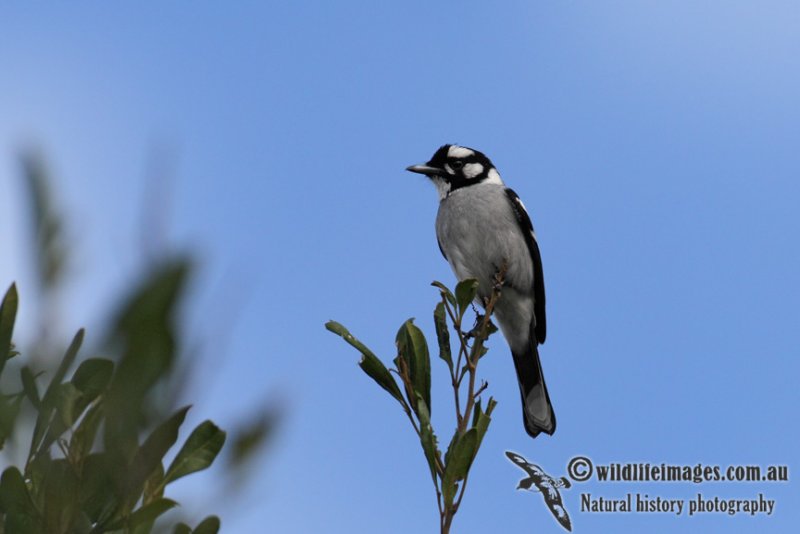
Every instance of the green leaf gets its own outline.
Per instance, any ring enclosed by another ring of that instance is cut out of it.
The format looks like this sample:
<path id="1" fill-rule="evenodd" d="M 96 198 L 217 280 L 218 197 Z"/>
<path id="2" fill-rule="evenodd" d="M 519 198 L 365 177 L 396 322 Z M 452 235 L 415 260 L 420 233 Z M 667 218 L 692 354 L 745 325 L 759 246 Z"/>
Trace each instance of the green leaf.
<path id="1" fill-rule="evenodd" d="M 81 363 L 69 383 L 62 384 L 62 389 L 71 386 L 78 394 L 71 406 L 73 414 L 70 422 L 66 423 L 69 427 L 80 418 L 88 406 L 104 392 L 105 392 L 113 374 L 114 364 L 108 359 L 90 358 Z"/>
<path id="2" fill-rule="evenodd" d="M 184 287 L 190 271 L 190 262 L 184 258 L 176 258 L 159 265 L 134 289 L 118 315 L 116 331 L 124 337 L 147 332 L 149 327 L 170 323 L 174 314 L 175 308 Z"/>
<path id="3" fill-rule="evenodd" d="M 194 530 L 192 534 L 216 534 L 219 530 L 221 525 L 220 520 L 217 516 L 211 516 L 206 517 Z"/>
<path id="4" fill-rule="evenodd" d="M 69 534 L 92 534 L 92 524 L 86 513 L 81 510 L 77 510 L 77 516 L 74 522 L 73 529 Z"/>
<path id="5" fill-rule="evenodd" d="M 165 472 L 163 465 L 160 461 L 158 465 L 145 482 L 142 499 L 143 504 L 148 504 L 163 496 L 164 490 L 164 485 L 163 483 Z"/>
<path id="6" fill-rule="evenodd" d="M 34 407 L 38 409 L 40 406 L 41 400 L 39 394 L 35 376 L 28 366 L 23 366 L 20 370 L 22 384 L 24 393 Z"/>
<path id="7" fill-rule="evenodd" d="M 453 435 L 447 449 L 445 453 L 444 460 L 445 466 L 448 464 L 454 448 L 458 440 L 459 435 L 457 429 L 453 434 Z"/>
<path id="8" fill-rule="evenodd" d="M 477 279 L 465 279 L 457 284 L 455 293 L 458 306 L 459 317 L 462 317 L 475 298 L 479 285 Z"/>
<path id="9" fill-rule="evenodd" d="M 488 400 L 487 406 L 486 415 L 490 416 L 497 404 L 497 401 L 490 397 L 489 402 Z"/>
<path id="10" fill-rule="evenodd" d="M 56 407 L 57 411 L 60 416 L 60 422 L 64 425 L 51 424 L 51 432 L 58 432 L 53 436 L 56 438 L 62 434 L 66 429 L 71 427 L 81 414 L 82 410 L 79 411 L 78 406 L 81 396 L 81 394 L 73 384 L 68 382 L 60 385 L 55 398 Z"/>
<path id="11" fill-rule="evenodd" d="M 420 438 L 424 453 L 427 460 L 434 484 L 438 487 L 437 476 L 437 465 L 436 460 L 438 453 L 436 445 L 436 438 L 431 425 L 429 412 L 425 403 L 421 396 L 417 394 L 417 413 L 419 414 L 420 428 Z"/>
<path id="12" fill-rule="evenodd" d="M 90 358 L 81 363 L 73 375 L 71 382 L 83 395 L 86 402 L 90 402 L 105 390 L 111 379 L 114 368 L 114 363 L 108 359 L 94 358 Z"/>
<path id="13" fill-rule="evenodd" d="M 231 432 L 231 442 L 228 448 L 228 455 L 229 465 L 236 467 L 243 467 L 262 450 L 265 444 L 272 438 L 281 416 L 281 411 L 277 408 L 262 409 L 251 415 L 249 420 Z"/>
<path id="14" fill-rule="evenodd" d="M 130 515 L 127 524 L 129 529 L 133 530 L 143 526 L 152 526 L 152 523 L 161 515 L 178 505 L 176 501 L 166 498 L 161 498 L 141 507 Z M 119 530 L 125 525 L 124 521 L 117 521 L 107 527 L 107 530 Z M 149 532 L 150 529 L 144 529 Z"/>
<path id="15" fill-rule="evenodd" d="M 1 374 L 6 361 L 11 357 L 11 343 L 17 310 L 18 304 L 18 296 L 16 286 L 13 282 L 6 293 L 0 306 L 0 372 Z"/>
<path id="16" fill-rule="evenodd" d="M 158 414 L 151 400 L 144 400 L 160 380 L 164 382 L 173 365 L 178 351 L 179 336 L 177 326 L 178 305 L 190 273 L 190 262 L 185 257 L 171 257 L 152 267 L 126 297 L 117 314 L 107 343 L 120 353 L 111 382 L 104 395 L 105 422 L 102 428 L 104 448 L 116 456 L 120 464 L 130 464 L 139 449 L 138 437 L 141 423 Z"/>
<path id="17" fill-rule="evenodd" d="M 0 478 L 0 509 L 6 514 L 6 531 L 23 534 L 34 534 L 41 531 L 39 524 L 39 519 L 22 475 L 16 467 L 10 467 L 5 470 Z"/>
<path id="18" fill-rule="evenodd" d="M 326 329 L 340 336 L 349 344 L 358 350 L 362 355 L 359 365 L 365 373 L 373 379 L 373 380 L 402 404 L 403 404 L 402 394 L 397 384 L 384 364 L 373 354 L 371 350 L 364 345 L 349 332 L 344 326 L 337 322 L 333 321 L 328 321 L 325 325 Z"/>
<path id="19" fill-rule="evenodd" d="M 496 405 L 496 401 L 490 397 L 487 406 L 486 412 L 482 411 L 481 407 L 481 403 L 480 399 L 474 406 L 473 421 L 473 427 L 477 432 L 477 440 L 475 449 L 476 453 L 480 446 L 483 438 L 491 421 L 490 415 Z"/>
<path id="20" fill-rule="evenodd" d="M 439 357 L 446 362 L 452 373 L 453 366 L 450 342 L 450 334 L 447 325 L 445 306 L 443 302 L 439 302 L 436 307 L 434 313 L 434 322 L 437 334 L 437 338 L 439 347 Z"/>
<path id="21" fill-rule="evenodd" d="M 187 524 L 183 523 L 180 523 L 176 524 L 173 530 L 173 534 L 192 534 L 192 530 Z"/>
<path id="22" fill-rule="evenodd" d="M 7 468 L 2 474 L 0 478 L 0 506 L 5 513 L 14 512 L 27 513 L 33 509 L 32 502 L 22 475 L 18 469 L 12 466 Z"/>
<path id="23" fill-rule="evenodd" d="M 5 443 L 5 440 L 12 436 L 15 426 L 16 421 L 20 411 L 21 402 L 23 398 L 21 395 L 8 396 L 0 394 L 0 449 L 2 449 Z"/>
<path id="24" fill-rule="evenodd" d="M 82 458 L 91 452 L 99 426 L 103 419 L 104 413 L 102 404 L 98 403 L 92 406 L 85 414 L 78 426 L 75 430 L 70 440 L 69 450 L 78 458 Z"/>
<path id="25" fill-rule="evenodd" d="M 431 411 L 431 392 L 430 359 L 427 344 L 424 336 L 420 329 L 413 324 L 413 319 L 408 319 L 400 328 L 396 337 L 398 352 L 408 365 L 410 379 L 414 389 L 414 394 L 420 394 L 425 402 L 426 407 Z M 412 406 L 417 406 L 414 396 L 410 395 L 409 401 Z"/>
<path id="26" fill-rule="evenodd" d="M 44 489 L 45 485 L 45 480 L 51 464 L 53 460 L 50 456 L 50 451 L 46 450 L 37 456 L 25 466 L 24 472 L 24 476 L 26 483 L 30 489 L 30 493 L 34 506 L 38 510 L 43 510 L 45 505 L 45 493 Z"/>
<path id="27" fill-rule="evenodd" d="M 445 477 L 442 482 L 442 486 L 441 490 L 445 505 L 448 508 L 452 506 L 458 487 L 454 481 L 449 478 Z"/>
<path id="28" fill-rule="evenodd" d="M 113 480 L 113 472 L 119 469 L 114 460 L 108 453 L 94 453 L 85 457 L 81 474 L 81 481 L 79 493 L 79 498 L 82 508 L 93 523 L 102 523 L 108 520 L 119 504 Z"/>
<path id="29" fill-rule="evenodd" d="M 61 383 L 69 367 L 73 364 L 83 340 L 84 334 L 84 330 L 80 329 L 73 339 L 51 381 L 42 400 L 34 430 L 30 449 L 31 455 L 36 454 L 43 449 L 49 447 L 53 439 L 57 438 L 60 433 L 50 433 L 44 441 L 43 440 L 50 425 L 52 420 L 52 412 L 56 406 Z"/>
<path id="30" fill-rule="evenodd" d="M 430 412 L 424 400 L 421 395 L 417 392 L 416 397 L 417 412 L 419 415 L 419 420 L 421 425 L 430 425 L 431 423 Z"/>
<path id="31" fill-rule="evenodd" d="M 110 385 L 107 390 L 106 410 L 107 420 L 103 431 L 104 445 L 117 453 L 123 461 L 129 461 L 137 448 L 136 436 L 139 431 L 137 423 L 148 415 L 142 407 L 148 405 L 143 401 L 148 392 L 169 373 L 175 360 L 178 349 L 177 317 L 178 305 L 190 271 L 189 261 L 184 258 L 172 258 L 155 266 L 131 292 L 118 313 L 108 343 L 118 348 L 121 354 Z"/>
<path id="32" fill-rule="evenodd" d="M 438 288 L 442 294 L 453 307 L 457 307 L 457 301 L 453 294 L 447 286 L 438 281 L 434 281 L 431 285 Z"/>
<path id="33" fill-rule="evenodd" d="M 463 480 L 466 476 L 470 467 L 475 454 L 477 439 L 477 430 L 473 428 L 464 433 L 459 439 L 454 449 L 447 469 L 455 481 Z"/>
<path id="34" fill-rule="evenodd" d="M 477 430 L 472 428 L 461 436 L 453 448 L 445 468 L 442 485 L 443 496 L 448 507 L 452 505 L 456 490 L 456 483 L 466 477 L 476 451 L 477 437 Z"/>
<path id="35" fill-rule="evenodd" d="M 47 391 L 45 394 L 45 401 L 51 396 L 55 395 L 57 387 L 60 385 L 68 370 L 74 362 L 84 338 L 85 330 L 82 328 L 78 330 L 66 352 L 64 357 L 60 363 L 58 368 L 51 381 Z"/>
<path id="36" fill-rule="evenodd" d="M 36 266 L 38 270 L 40 287 L 46 292 L 54 288 L 60 279 L 64 271 L 64 266 L 67 260 L 67 253 L 63 241 L 63 226 L 62 219 L 53 202 L 53 195 L 49 187 L 50 181 L 49 174 L 42 158 L 34 153 L 25 153 L 22 158 L 24 180 L 27 186 L 35 240 Z"/>
<path id="37" fill-rule="evenodd" d="M 226 435 L 224 431 L 220 430 L 213 422 L 207 420 L 196 427 L 168 468 L 164 481 L 165 485 L 191 473 L 205 469 L 211 465 L 224 444 Z"/>
<path id="38" fill-rule="evenodd" d="M 168 451 L 177 441 L 179 430 L 191 406 L 185 406 L 177 411 L 168 419 L 155 428 L 138 450 L 133 460 L 128 474 L 127 495 L 129 502 L 134 503 L 142 491 L 145 482 L 161 464 L 163 458 Z"/>
<path id="39" fill-rule="evenodd" d="M 43 482 L 44 522 L 44 532 L 69 532 L 78 509 L 79 485 L 74 469 L 66 459 L 60 458 L 51 461 L 47 467 Z"/>
<path id="40" fill-rule="evenodd" d="M 473 409 L 473 413 L 472 426 L 475 427 L 480 417 L 481 411 L 481 399 L 478 399 L 475 403 Z"/>

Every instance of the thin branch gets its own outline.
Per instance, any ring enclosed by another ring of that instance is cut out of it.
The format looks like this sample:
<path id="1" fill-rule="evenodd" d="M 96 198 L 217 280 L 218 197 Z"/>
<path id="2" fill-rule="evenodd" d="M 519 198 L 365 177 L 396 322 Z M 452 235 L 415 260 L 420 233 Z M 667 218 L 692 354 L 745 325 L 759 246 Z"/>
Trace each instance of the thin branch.
<path id="1" fill-rule="evenodd" d="M 481 385 L 478 389 L 474 394 L 473 396 L 476 400 L 477 399 L 483 391 L 487 389 L 488 385 L 488 382 L 484 381 L 482 381 Z"/>
<path id="2" fill-rule="evenodd" d="M 454 402 L 457 419 L 458 422 L 460 419 L 460 407 L 459 388 L 458 386 L 460 382 L 456 377 L 458 366 L 453 367 L 452 362 L 452 354 L 450 365 L 448 365 L 448 370 L 450 374 L 454 395 Z M 444 308 L 451 319 L 451 321 L 455 321 L 455 317 L 443 291 L 441 297 Z M 446 332 L 449 338 L 449 331 Z M 459 363 L 460 361 L 460 351 L 459 353 Z"/>
<path id="3" fill-rule="evenodd" d="M 454 512 L 457 511 L 460 506 L 462 498 L 463 498 L 468 479 L 468 472 L 463 480 L 460 488 L 459 489 L 459 494 L 455 501 L 453 506 Z"/>
<path id="4" fill-rule="evenodd" d="M 483 344 L 488 336 L 488 327 L 493 310 L 501 294 L 501 290 L 507 266 L 505 262 L 496 274 L 491 294 L 485 306 L 485 313 L 482 319 L 476 338 L 466 362 L 469 375 L 469 380 L 467 402 L 463 416 L 459 422 L 458 431 L 460 435 L 464 433 L 475 403 L 475 384 L 477 365 Z"/>

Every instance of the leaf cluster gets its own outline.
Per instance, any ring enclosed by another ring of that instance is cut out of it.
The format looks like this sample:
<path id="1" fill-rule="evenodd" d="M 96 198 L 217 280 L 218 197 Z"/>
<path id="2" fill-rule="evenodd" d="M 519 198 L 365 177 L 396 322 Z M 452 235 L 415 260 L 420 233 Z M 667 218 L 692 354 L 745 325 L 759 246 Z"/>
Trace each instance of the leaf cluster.
<path id="1" fill-rule="evenodd" d="M 17 391 L 0 391 L 0 447 L 32 426 L 29 449 L 23 465 L 6 467 L 0 476 L 0 533 L 95 534 L 117 532 L 141 534 L 151 532 L 156 519 L 179 503 L 165 496 L 165 487 L 174 481 L 210 466 L 225 443 L 225 433 L 209 420 L 199 424 L 182 443 L 171 462 L 165 464 L 165 456 L 178 443 L 179 432 L 190 407 L 184 406 L 162 421 L 149 422 L 146 406 L 155 385 L 164 378 L 175 356 L 173 314 L 188 269 L 186 263 L 178 260 L 157 270 L 123 307 L 114 326 L 112 344 L 116 346 L 120 358 L 93 357 L 77 362 L 85 331 L 78 331 L 55 370 L 49 374 L 21 365 Z M 7 369 L 7 360 L 19 356 L 11 342 L 18 304 L 16 286 L 11 284 L 0 305 L 0 373 Z M 175 533 L 214 534 L 219 528 L 219 519 L 211 515 L 193 529 L 183 523 L 175 526 Z M 25 409 L 35 414 L 30 424 L 19 414 Z"/>
<path id="2" fill-rule="evenodd" d="M 491 420 L 496 401 L 490 397 L 484 409 L 479 396 L 488 387 L 485 382 L 476 387 L 476 376 L 478 361 L 486 352 L 485 342 L 496 329 L 490 320 L 492 309 L 500 295 L 501 279 L 496 285 L 490 298 L 485 302 L 486 314 L 477 316 L 474 328 L 465 332 L 462 327 L 465 316 L 476 296 L 478 288 L 478 280 L 468 279 L 456 285 L 455 294 L 438 281 L 431 284 L 439 289 L 441 301 L 435 307 L 433 316 L 440 359 L 447 365 L 454 397 L 455 413 L 455 430 L 444 453 L 431 421 L 431 368 L 428 344 L 424 335 L 411 318 L 402 324 L 396 336 L 397 355 L 393 360 L 394 367 L 389 368 L 367 347 L 338 322 L 330 321 L 325 325 L 328 330 L 338 335 L 362 354 L 359 364 L 363 371 L 398 402 L 406 414 L 419 438 L 436 492 L 439 511 L 441 532 L 448 532 L 453 518 L 461 503 L 467 483 L 469 472 Z M 455 353 L 451 345 L 451 327 L 458 341 Z"/>

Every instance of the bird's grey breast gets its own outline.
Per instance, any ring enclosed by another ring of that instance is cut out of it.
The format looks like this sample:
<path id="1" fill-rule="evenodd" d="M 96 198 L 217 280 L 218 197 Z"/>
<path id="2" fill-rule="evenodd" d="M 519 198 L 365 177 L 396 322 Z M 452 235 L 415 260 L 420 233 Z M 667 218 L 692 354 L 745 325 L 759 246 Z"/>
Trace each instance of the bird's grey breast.
<path id="1" fill-rule="evenodd" d="M 525 292 L 532 290 L 533 278 L 532 262 L 524 237 L 508 200 L 504 186 L 492 184 L 478 184 L 456 190 L 441 201 L 436 221 L 437 236 L 443 251 L 456 275 L 460 280 L 473 277 L 478 279 L 481 287 L 479 293 L 486 297 L 491 290 L 491 280 L 505 260 L 507 267 L 506 281 L 518 290 Z"/>

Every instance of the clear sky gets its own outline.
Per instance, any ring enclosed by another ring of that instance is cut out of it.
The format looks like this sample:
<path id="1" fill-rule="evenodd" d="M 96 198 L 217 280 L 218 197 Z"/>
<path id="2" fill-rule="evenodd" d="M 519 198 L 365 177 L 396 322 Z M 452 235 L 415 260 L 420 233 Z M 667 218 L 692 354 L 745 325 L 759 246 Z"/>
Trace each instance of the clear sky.
<path id="1" fill-rule="evenodd" d="M 344 323 L 387 361 L 394 357 L 393 339 L 400 323 L 412 316 L 430 337 L 437 293 L 428 285 L 434 278 L 451 284 L 454 278 L 437 248 L 433 226 L 437 205 L 434 188 L 404 167 L 426 160 L 443 143 L 461 143 L 486 152 L 531 212 L 542 251 L 548 300 L 548 339 L 540 351 L 559 425 L 556 436 L 530 440 L 524 433 L 510 353 L 499 335 L 480 367 L 498 404 L 453 532 L 561 532 L 538 496 L 514 491 L 521 474 L 502 454 L 512 448 L 557 477 L 576 454 L 601 462 L 742 464 L 798 466 L 800 232 L 800 5 L 793 1 L 622 1 L 364 2 L 113 3 L 3 3 L 0 18 L 0 285 L 20 281 L 24 321 L 31 321 L 30 286 L 16 154 L 20 146 L 38 145 L 50 162 L 60 203 L 68 213 L 76 257 L 64 299 L 64 333 L 86 324 L 90 337 L 109 301 L 139 271 L 142 218 L 160 217 L 166 243 L 195 252 L 202 267 L 190 320 L 195 333 L 221 319 L 234 326 L 225 337 L 199 336 L 220 350 L 196 363 L 201 381 L 188 395 L 195 403 L 193 422 L 209 416 L 224 427 L 258 403 L 283 402 L 286 416 L 277 441 L 236 502 L 207 502 L 207 510 L 221 514 L 224 532 L 327 532 L 435 532 L 438 518 L 430 478 L 416 438 L 398 407 L 358 369 L 356 352 L 322 328 L 328 318 Z M 800 485 L 789 483 L 643 484 L 578 483 L 562 493 L 575 532 L 788 531 L 800 521 Z M 629 492 L 672 498 L 757 498 L 759 493 L 778 502 L 772 516 L 601 514 L 580 512 L 580 493 L 612 498 Z M 450 431 L 445 368 L 434 358 L 433 424 Z M 202 499 L 214 481 L 213 471 L 177 488 L 181 494 Z M 155 203 L 144 192 L 153 159 L 167 177 Z"/>

